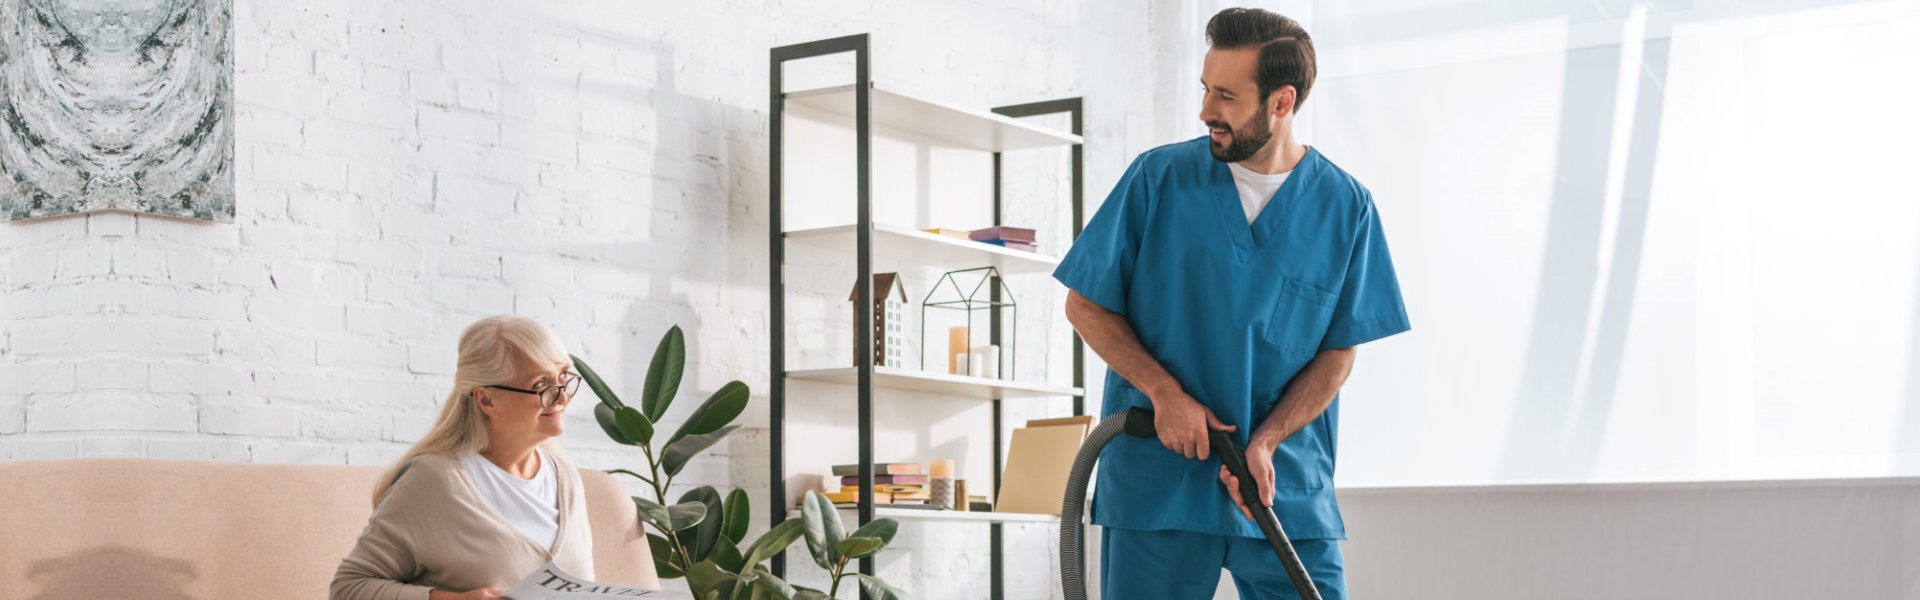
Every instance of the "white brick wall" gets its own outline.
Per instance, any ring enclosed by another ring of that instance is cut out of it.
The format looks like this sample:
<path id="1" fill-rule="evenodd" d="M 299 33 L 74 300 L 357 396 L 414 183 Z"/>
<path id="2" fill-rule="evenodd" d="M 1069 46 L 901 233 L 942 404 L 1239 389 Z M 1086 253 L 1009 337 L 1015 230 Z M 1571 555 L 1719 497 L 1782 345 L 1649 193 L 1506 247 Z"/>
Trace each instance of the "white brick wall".
<path id="1" fill-rule="evenodd" d="M 227 225 L 101 213 L 0 226 L 0 460 L 112 456 L 291 463 L 386 464 L 427 428 L 445 394 L 459 329 L 487 313 L 519 312 L 548 322 L 626 396 L 637 398 L 645 363 L 661 333 L 676 323 L 690 334 L 689 388 L 662 428 L 674 428 L 699 399 L 728 379 L 743 379 L 763 394 L 766 384 L 766 51 L 773 46 L 861 32 L 873 32 L 873 75 L 891 89 L 981 107 L 1083 94 L 1088 97 L 1088 202 L 1095 205 L 1133 154 L 1159 142 L 1138 133 L 1189 115 L 1158 115 L 1149 106 L 1165 59 L 1138 41 L 1157 33 L 1146 4 L 991 2 L 966 3 L 490 3 L 358 0 L 345 3 L 235 0 L 238 218 Z M 922 598 L 979 598 L 986 565 L 984 527 L 954 529 L 959 562 L 901 559 L 900 582 Z M 765 431 L 750 430 L 691 465 L 672 495 L 699 484 L 747 488 L 765 515 Z M 633 466 L 639 455 L 606 442 L 585 409 L 572 413 L 564 442 L 584 467 Z M 1047 535 L 1011 528 L 1015 558 L 1044 555 Z M 1014 575 L 1009 598 L 1048 597 L 1041 575 Z M 1036 368 L 1063 364 L 1064 352 L 1026 351 Z M 1059 183 L 1043 183 L 1028 195 L 1065 198 Z M 765 423 L 764 396 L 758 394 L 746 422 Z M 1058 299 L 1035 291 L 1033 315 Z M 1066 223 L 1035 216 L 1064 240 Z M 1061 331 L 1049 320 L 1023 340 Z"/>

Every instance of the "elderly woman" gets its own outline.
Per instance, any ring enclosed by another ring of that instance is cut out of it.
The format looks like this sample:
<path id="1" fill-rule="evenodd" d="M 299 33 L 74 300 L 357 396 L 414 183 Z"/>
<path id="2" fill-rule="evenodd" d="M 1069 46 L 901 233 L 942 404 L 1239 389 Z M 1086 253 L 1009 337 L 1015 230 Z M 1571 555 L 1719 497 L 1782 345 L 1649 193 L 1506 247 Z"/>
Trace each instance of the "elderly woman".
<path id="1" fill-rule="evenodd" d="M 453 387 L 433 427 L 377 483 L 372 498 L 375 510 L 353 549 L 340 564 L 330 588 L 333 600 L 488 600 L 550 560 L 574 575 L 593 578 L 592 541 L 578 472 L 560 456 L 552 439 L 563 432 L 563 415 L 581 380 L 571 372 L 570 356 L 548 328 L 526 317 L 501 315 L 481 319 L 462 332 Z"/>

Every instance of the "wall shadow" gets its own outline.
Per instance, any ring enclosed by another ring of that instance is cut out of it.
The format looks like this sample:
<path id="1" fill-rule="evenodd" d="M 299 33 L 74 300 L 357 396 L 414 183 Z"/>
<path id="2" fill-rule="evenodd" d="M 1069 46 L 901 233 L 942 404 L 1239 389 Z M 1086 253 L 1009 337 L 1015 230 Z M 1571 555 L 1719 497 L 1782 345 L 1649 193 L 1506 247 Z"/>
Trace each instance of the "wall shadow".
<path id="1" fill-rule="evenodd" d="M 1628 151 L 1610 272 L 1599 316 L 1600 321 L 1587 366 L 1589 374 L 1572 422 L 1582 424 L 1564 435 L 1560 451 L 1561 469 L 1585 475 L 1593 473 L 1606 429 L 1607 416 L 1615 404 L 1624 363 L 1643 257 L 1664 108 L 1670 42 L 1664 39 L 1646 41 Z"/>
<path id="2" fill-rule="evenodd" d="M 1498 474 L 1503 479 L 1543 478 L 1562 473 L 1558 452 L 1548 451 L 1560 446 L 1567 425 L 1575 397 L 1595 287 L 1600 284 L 1598 268 L 1609 150 L 1605 140 L 1610 139 L 1617 95 L 1619 50 L 1617 45 L 1568 50 L 1565 59 L 1559 144 L 1547 231 L 1527 350 Z"/>

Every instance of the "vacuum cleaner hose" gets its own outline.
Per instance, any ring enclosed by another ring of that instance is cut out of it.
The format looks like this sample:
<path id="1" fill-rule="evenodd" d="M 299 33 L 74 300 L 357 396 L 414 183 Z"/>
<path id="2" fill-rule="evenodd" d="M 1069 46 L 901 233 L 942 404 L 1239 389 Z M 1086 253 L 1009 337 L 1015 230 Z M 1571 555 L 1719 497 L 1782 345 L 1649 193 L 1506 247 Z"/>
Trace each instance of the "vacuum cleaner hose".
<path id="1" fill-rule="evenodd" d="M 1087 487 L 1099 455 L 1111 439 L 1125 431 L 1129 413 L 1121 413 L 1109 417 L 1098 424 L 1081 447 L 1075 459 L 1068 480 L 1061 513 L 1061 529 L 1060 538 L 1062 583 L 1066 600 L 1086 600 L 1083 546 L 1083 521 Z"/>
<path id="2" fill-rule="evenodd" d="M 1102 421 L 1089 436 L 1077 454 L 1068 479 L 1062 507 L 1060 536 L 1062 587 L 1066 600 L 1086 600 L 1084 566 L 1083 521 L 1088 483 L 1100 454 L 1111 440 L 1122 433 L 1147 438 L 1157 437 L 1153 420 L 1153 411 L 1136 407 L 1126 412 L 1113 415 Z M 1320 595 L 1271 509 L 1260 505 L 1252 514 L 1302 599 L 1321 600 Z M 1226 432 L 1212 431 L 1210 437 L 1211 452 L 1220 455 L 1226 468 L 1239 479 L 1243 498 L 1257 498 L 1257 486 L 1250 475 L 1241 451 Z"/>

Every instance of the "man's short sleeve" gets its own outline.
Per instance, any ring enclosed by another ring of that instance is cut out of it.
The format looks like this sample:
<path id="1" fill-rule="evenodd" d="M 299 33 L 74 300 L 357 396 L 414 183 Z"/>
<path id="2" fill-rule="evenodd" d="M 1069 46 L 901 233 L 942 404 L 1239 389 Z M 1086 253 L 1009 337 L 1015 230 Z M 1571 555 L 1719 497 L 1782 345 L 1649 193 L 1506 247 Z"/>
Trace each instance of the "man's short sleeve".
<path id="1" fill-rule="evenodd" d="M 1148 187 L 1141 158 L 1133 163 L 1075 241 L 1052 275 L 1062 284 L 1110 311 L 1124 315 L 1127 311 L 1126 300 L 1133 269 L 1149 211 Z"/>
<path id="2" fill-rule="evenodd" d="M 1323 350 L 1356 346 L 1410 330 L 1410 325 L 1378 213 L 1369 199 L 1360 223 L 1344 281 L 1330 326 L 1321 346 Z"/>

